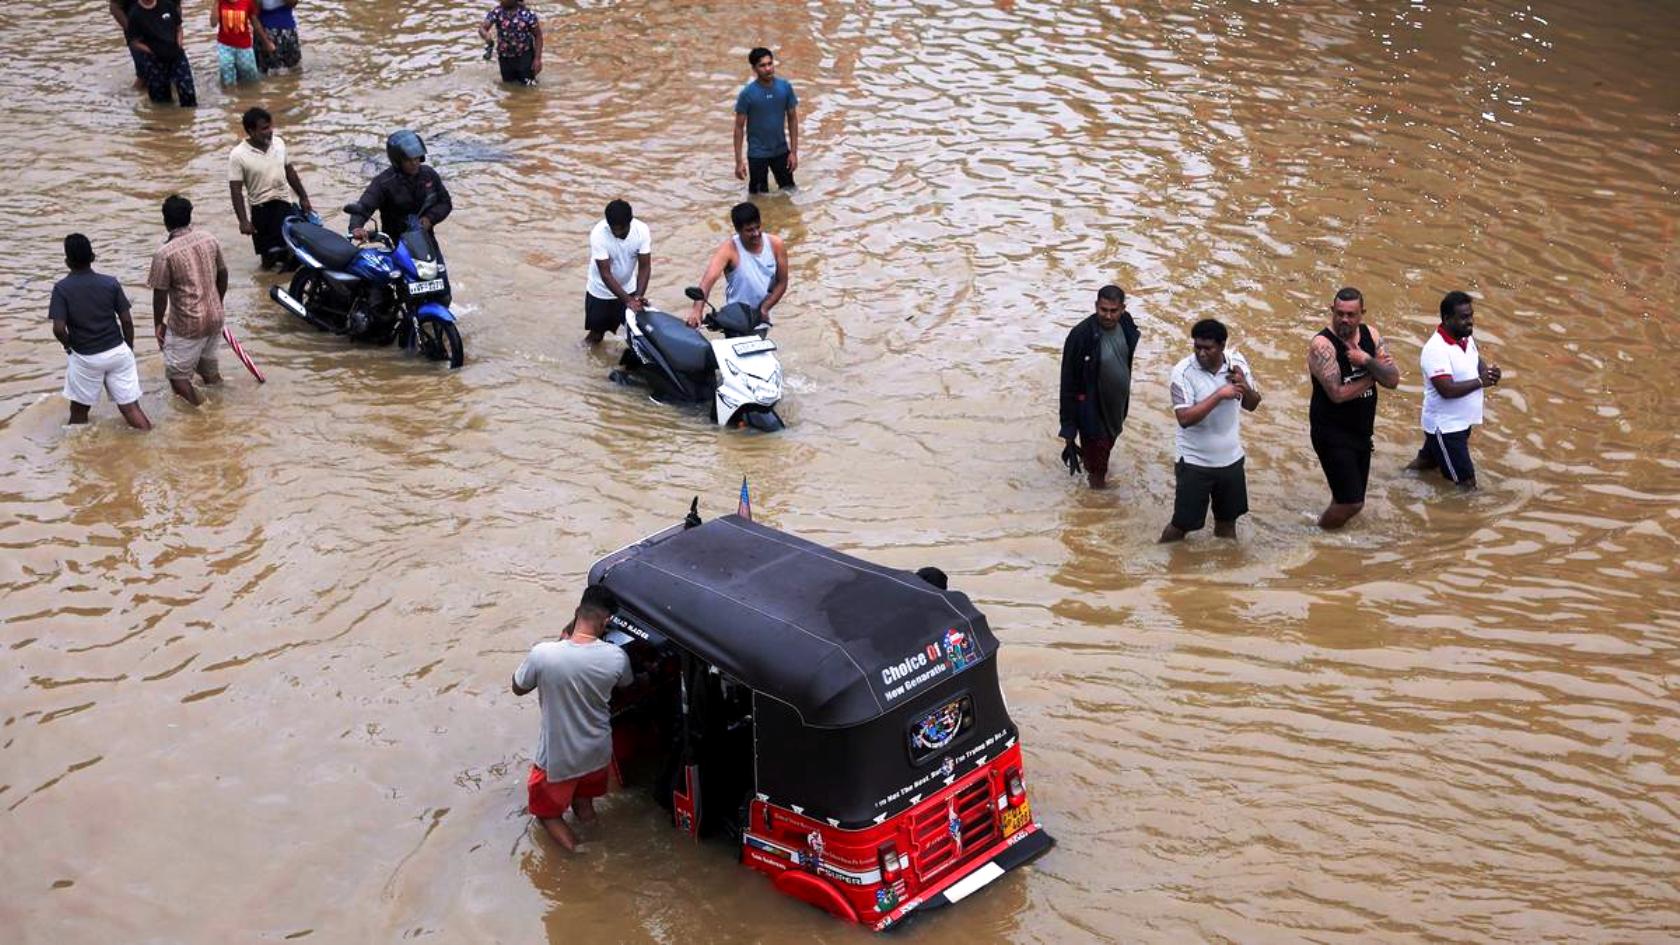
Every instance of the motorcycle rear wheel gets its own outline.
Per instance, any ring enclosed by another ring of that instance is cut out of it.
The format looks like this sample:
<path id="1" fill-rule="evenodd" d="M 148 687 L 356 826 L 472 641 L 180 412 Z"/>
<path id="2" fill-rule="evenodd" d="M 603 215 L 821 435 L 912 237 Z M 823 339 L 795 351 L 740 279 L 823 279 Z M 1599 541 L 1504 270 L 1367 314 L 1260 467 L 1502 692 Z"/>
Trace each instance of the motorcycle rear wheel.
<path id="1" fill-rule="evenodd" d="M 302 320 L 321 331 L 331 330 L 319 313 L 324 285 L 324 278 L 318 269 L 302 268 L 295 273 L 288 289 L 288 294 L 303 306 L 310 316 L 298 316 Z"/>
<path id="2" fill-rule="evenodd" d="M 464 363 L 464 347 L 458 328 L 454 323 L 435 320 L 425 320 L 416 325 L 420 352 L 430 360 L 447 361 L 452 369 L 459 369 Z"/>

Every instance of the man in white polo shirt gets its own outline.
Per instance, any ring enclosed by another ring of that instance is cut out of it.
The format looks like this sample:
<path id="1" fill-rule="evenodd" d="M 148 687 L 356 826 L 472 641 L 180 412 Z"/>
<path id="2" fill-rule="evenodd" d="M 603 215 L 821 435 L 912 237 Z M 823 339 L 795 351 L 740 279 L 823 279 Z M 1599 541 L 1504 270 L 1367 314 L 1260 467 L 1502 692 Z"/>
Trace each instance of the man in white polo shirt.
<path id="1" fill-rule="evenodd" d="M 1424 343 L 1420 356 L 1420 369 L 1426 380 L 1421 419 L 1426 442 L 1407 469 L 1418 470 L 1439 469 L 1445 478 L 1468 490 L 1476 487 L 1475 470 L 1467 447 L 1471 428 L 1483 421 L 1483 389 L 1498 384 L 1502 375 L 1499 366 L 1484 363 L 1473 338 L 1473 299 L 1463 291 L 1453 291 L 1444 296 L 1440 304 L 1440 325 Z"/>
<path id="2" fill-rule="evenodd" d="M 1160 536 L 1160 543 L 1182 540 L 1188 532 L 1202 529 L 1211 503 L 1217 537 L 1235 538 L 1236 519 L 1248 511 L 1243 451 L 1240 441 L 1240 416 L 1237 405 L 1248 411 L 1256 410 L 1262 398 L 1255 387 L 1248 363 L 1239 352 L 1225 353 L 1228 329 L 1215 319 L 1197 321 L 1191 331 L 1194 353 L 1174 366 L 1170 376 L 1170 397 L 1179 427 L 1176 433 L 1177 461 L 1175 467 L 1176 488 L 1173 517 Z"/>
<path id="3" fill-rule="evenodd" d="M 646 304 L 645 294 L 651 273 L 651 238 L 647 224 L 634 219 L 632 206 L 622 199 L 615 199 L 606 206 L 603 220 L 597 222 L 590 233 L 590 263 L 588 267 L 585 316 L 587 345 L 597 345 L 607 332 L 615 332 L 622 325 L 627 310 L 640 312 Z"/>

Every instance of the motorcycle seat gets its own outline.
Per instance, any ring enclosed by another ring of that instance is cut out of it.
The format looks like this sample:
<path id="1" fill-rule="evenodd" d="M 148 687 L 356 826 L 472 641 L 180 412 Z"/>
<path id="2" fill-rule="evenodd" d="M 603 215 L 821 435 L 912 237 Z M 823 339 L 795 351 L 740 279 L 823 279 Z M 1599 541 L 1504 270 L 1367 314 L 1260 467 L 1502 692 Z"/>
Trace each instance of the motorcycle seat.
<path id="1" fill-rule="evenodd" d="M 344 269 L 355 259 L 359 251 L 357 246 L 347 238 L 320 225 L 303 221 L 291 223 L 290 232 L 293 238 L 304 250 L 317 259 L 326 267 L 332 269 Z"/>
<path id="2" fill-rule="evenodd" d="M 689 327 L 684 320 L 663 312 L 645 310 L 636 314 L 638 327 L 649 338 L 674 370 L 688 374 L 700 373 L 710 369 L 711 347 L 704 337 L 695 329 Z"/>

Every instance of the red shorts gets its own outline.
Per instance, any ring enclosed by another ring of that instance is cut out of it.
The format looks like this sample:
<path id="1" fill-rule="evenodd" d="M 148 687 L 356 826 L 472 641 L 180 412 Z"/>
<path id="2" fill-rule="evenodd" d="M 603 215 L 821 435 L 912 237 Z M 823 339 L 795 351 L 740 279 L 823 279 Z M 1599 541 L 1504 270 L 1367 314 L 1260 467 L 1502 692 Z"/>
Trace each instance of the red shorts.
<path id="1" fill-rule="evenodd" d="M 533 764 L 528 779 L 528 809 L 531 814 L 540 819 L 560 818 L 576 798 L 591 798 L 607 794 L 609 767 L 604 767 L 588 774 L 558 782 L 548 782 L 544 768 Z"/>

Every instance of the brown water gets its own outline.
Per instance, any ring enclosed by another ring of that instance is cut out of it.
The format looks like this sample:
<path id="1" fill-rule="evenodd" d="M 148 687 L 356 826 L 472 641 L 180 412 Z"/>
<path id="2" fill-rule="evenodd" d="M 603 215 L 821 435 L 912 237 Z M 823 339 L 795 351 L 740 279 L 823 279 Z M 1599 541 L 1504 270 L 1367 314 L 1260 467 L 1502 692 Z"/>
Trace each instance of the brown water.
<path id="1" fill-rule="evenodd" d="M 44 0 L 0 9 L 0 137 L 5 140 L 0 503 L 0 937 L 9 942 L 863 942 L 865 935 L 777 894 L 722 850 L 681 841 L 638 794 L 612 798 L 590 852 L 571 859 L 534 840 L 521 805 L 537 710 L 505 685 L 524 648 L 556 630 L 595 557 L 677 519 L 697 493 L 708 516 L 728 512 L 747 473 L 760 519 L 890 564 L 938 564 L 981 604 L 1004 641 L 1003 681 L 1027 749 L 1035 809 L 1061 843 L 1049 857 L 903 933 L 910 942 L 1671 942 L 1680 936 L 1680 580 L 1680 474 L 1672 351 L 1679 342 L 1680 20 L 1669 2 L 1062 5 L 1030 2 L 537 4 L 550 34 L 542 87 L 502 90 L 470 33 L 476 11 L 440 1 L 302 5 L 307 72 L 233 94 L 217 91 L 204 30 L 190 44 L 204 106 L 191 113 L 144 104 L 100 4 Z M 604 380 L 619 348 L 579 349 L 586 231 L 608 199 L 625 194 L 654 229 L 656 300 L 676 307 L 742 193 L 728 167 L 729 105 L 757 40 L 777 47 L 805 103 L 803 189 L 762 201 L 769 229 L 788 238 L 794 278 L 776 328 L 789 378 L 784 435 L 727 435 Z M 322 209 L 354 197 L 392 126 L 422 128 L 459 207 L 445 226 L 470 361 L 458 374 L 313 334 L 272 306 L 229 212 L 223 173 L 241 109 L 267 103 Z M 201 412 L 170 402 L 155 344 L 140 344 L 151 435 L 128 434 L 106 404 L 90 430 L 63 427 L 62 358 L 43 320 L 63 233 L 83 228 L 150 321 L 143 279 L 163 196 L 179 189 L 230 251 L 230 316 L 271 381 L 234 377 Z M 1172 496 L 1165 378 L 1196 318 L 1228 321 L 1268 397 L 1245 425 L 1253 505 L 1238 542 L 1154 546 Z M 1345 534 L 1321 535 L 1311 522 L 1328 497 L 1307 442 L 1304 348 L 1336 286 L 1361 286 L 1408 375 L 1382 402 L 1370 505 Z M 1109 279 L 1126 286 L 1145 335 L 1113 492 L 1084 492 L 1056 463 L 1054 386 L 1061 338 Z M 1484 489 L 1471 497 L 1398 471 L 1418 441 L 1416 354 L 1450 288 L 1476 293 L 1480 344 L 1507 372 L 1473 441 Z"/>

